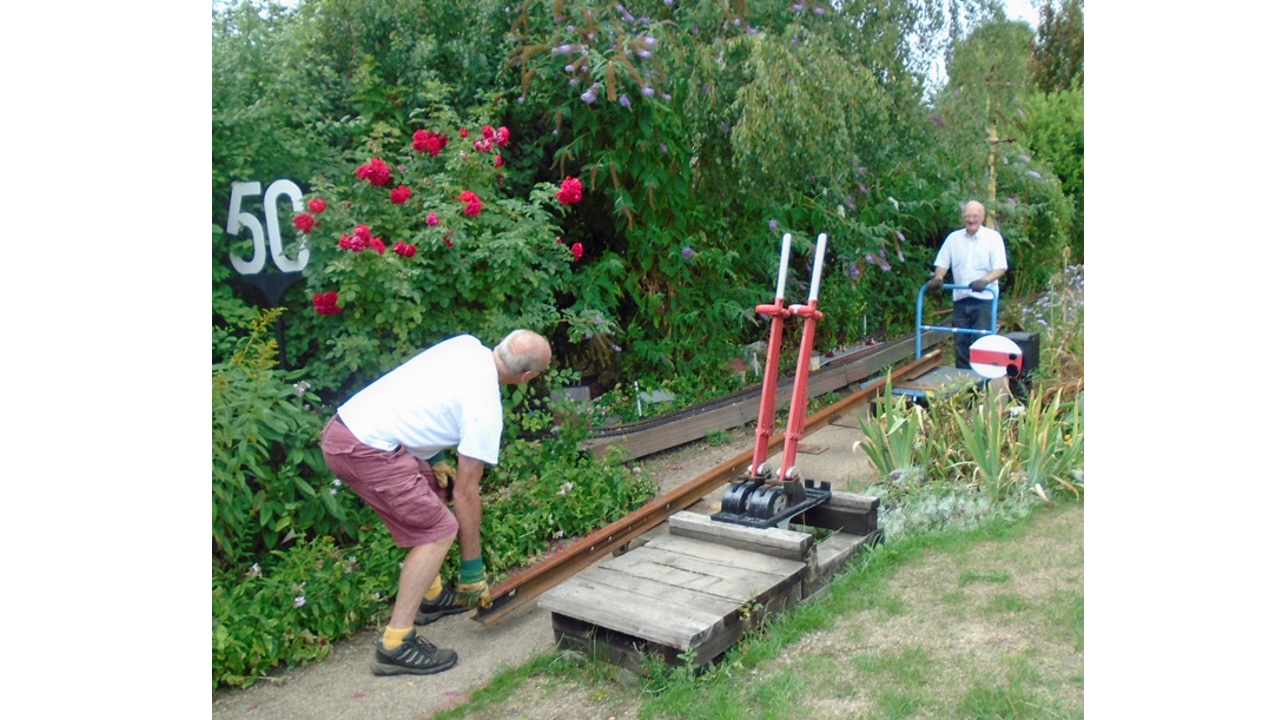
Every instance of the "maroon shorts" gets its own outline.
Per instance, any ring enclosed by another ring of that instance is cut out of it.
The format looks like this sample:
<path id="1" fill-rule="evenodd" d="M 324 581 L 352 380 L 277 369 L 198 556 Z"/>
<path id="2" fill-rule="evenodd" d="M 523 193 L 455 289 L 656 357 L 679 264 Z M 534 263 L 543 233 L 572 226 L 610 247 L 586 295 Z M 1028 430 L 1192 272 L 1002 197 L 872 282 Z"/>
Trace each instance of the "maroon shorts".
<path id="1" fill-rule="evenodd" d="M 459 526 L 456 519 L 445 503 L 443 490 L 437 486 L 431 468 L 401 448 L 388 452 L 368 446 L 359 441 L 335 415 L 324 427 L 321 438 L 321 447 L 326 464 L 333 473 L 376 511 L 399 547 L 406 548 L 429 544 L 455 535 Z"/>

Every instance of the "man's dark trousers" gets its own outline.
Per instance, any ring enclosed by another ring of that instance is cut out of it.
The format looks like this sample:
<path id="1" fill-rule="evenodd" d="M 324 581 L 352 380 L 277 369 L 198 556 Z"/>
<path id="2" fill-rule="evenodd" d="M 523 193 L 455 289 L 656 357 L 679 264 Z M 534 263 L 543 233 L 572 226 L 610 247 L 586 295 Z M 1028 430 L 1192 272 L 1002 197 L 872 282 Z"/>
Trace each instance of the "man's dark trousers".
<path id="1" fill-rule="evenodd" d="M 991 317 L 992 301 L 966 297 L 954 303 L 952 319 L 952 327 L 963 328 L 989 330 L 991 326 Z M 955 338 L 956 362 L 955 367 L 965 369 L 970 368 L 970 344 L 980 336 L 970 333 L 956 333 Z"/>

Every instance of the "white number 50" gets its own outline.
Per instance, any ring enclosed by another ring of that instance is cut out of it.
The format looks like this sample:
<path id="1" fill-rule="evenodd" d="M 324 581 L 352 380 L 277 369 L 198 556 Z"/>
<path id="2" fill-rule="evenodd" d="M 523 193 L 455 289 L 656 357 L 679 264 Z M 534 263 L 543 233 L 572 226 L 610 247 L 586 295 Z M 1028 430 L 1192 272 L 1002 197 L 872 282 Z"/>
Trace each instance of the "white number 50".
<path id="1" fill-rule="evenodd" d="M 283 272 L 301 271 L 310 259 L 305 234 L 301 239 L 296 260 L 285 255 L 281 238 L 278 205 L 282 195 L 290 199 L 294 213 L 303 212 L 302 191 L 294 182 L 281 178 L 269 186 L 263 200 L 267 226 L 266 233 L 269 240 L 271 256 L 276 266 Z M 226 227 L 226 232 L 233 237 L 239 234 L 242 227 L 248 229 L 253 241 L 253 256 L 248 262 L 231 252 L 230 260 L 234 269 L 243 275 L 252 275 L 261 272 L 265 265 L 266 255 L 262 225 L 254 215 L 242 210 L 243 199 L 261 194 L 261 185 L 258 181 L 247 182 L 233 183 Z"/>

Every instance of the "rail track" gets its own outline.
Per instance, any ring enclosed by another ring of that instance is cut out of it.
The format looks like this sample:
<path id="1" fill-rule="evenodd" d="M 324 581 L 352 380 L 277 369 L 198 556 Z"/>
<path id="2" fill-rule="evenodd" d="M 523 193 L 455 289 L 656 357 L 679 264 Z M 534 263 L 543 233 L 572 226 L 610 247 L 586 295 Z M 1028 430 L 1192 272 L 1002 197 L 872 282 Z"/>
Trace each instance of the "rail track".
<path id="1" fill-rule="evenodd" d="M 588 536 L 568 548 L 500 582 L 491 591 L 492 607 L 479 609 L 472 618 L 487 625 L 495 622 L 531 600 L 693 505 L 720 486 L 742 474 L 753 459 L 749 449 Z M 948 336 L 943 332 L 927 332 L 922 339 L 922 347 L 930 349 L 916 359 L 915 337 L 863 348 L 828 359 L 819 370 L 810 373 L 807 386 L 808 398 L 853 388 L 846 397 L 805 419 L 806 435 L 878 396 L 890 378 L 894 384 L 919 376 L 938 365 L 942 351 L 932 348 Z M 635 459 L 702 438 L 710 431 L 731 429 L 756 420 L 760 390 L 758 386 L 721 399 L 649 420 L 617 427 L 594 429 L 582 447 L 601 457 L 611 447 L 620 447 Z M 779 410 L 786 408 L 794 377 L 778 378 Z M 776 432 L 769 440 L 770 452 L 784 445 L 784 435 Z"/>

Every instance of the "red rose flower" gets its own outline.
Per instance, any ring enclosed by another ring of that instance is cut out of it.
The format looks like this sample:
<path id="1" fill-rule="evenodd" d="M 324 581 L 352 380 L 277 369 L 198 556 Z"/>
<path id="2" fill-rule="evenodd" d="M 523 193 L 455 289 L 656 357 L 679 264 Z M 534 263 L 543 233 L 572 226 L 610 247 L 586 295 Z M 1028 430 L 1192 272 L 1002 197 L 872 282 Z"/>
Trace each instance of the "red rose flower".
<path id="1" fill-rule="evenodd" d="M 410 188 L 404 185 L 401 185 L 391 191 L 390 195 L 390 199 L 393 204 L 402 205 L 412 196 L 412 192 Z"/>
<path id="2" fill-rule="evenodd" d="M 496 168 L 500 168 L 504 165 L 504 161 L 502 155 L 495 155 L 494 166 Z"/>
<path id="3" fill-rule="evenodd" d="M 363 224 L 360 224 L 355 227 L 352 234 L 367 244 L 371 238 L 371 232 L 368 226 Z"/>
<path id="4" fill-rule="evenodd" d="M 313 198 L 308 203 L 308 208 L 312 213 L 319 214 L 324 212 L 327 206 L 326 201 L 320 198 Z"/>
<path id="5" fill-rule="evenodd" d="M 431 131 L 426 131 L 420 129 L 414 132 L 413 141 L 413 147 L 418 152 L 426 152 L 432 157 L 437 156 L 448 143 L 448 139 L 445 135 Z"/>
<path id="6" fill-rule="evenodd" d="M 490 152 L 493 144 L 491 140 L 487 139 L 478 139 L 473 143 L 474 147 L 477 152 Z"/>
<path id="7" fill-rule="evenodd" d="M 374 237 L 369 242 L 369 247 L 373 249 L 380 254 L 384 253 L 386 249 L 385 244 L 381 238 Z"/>
<path id="8" fill-rule="evenodd" d="M 578 202 L 582 199 L 583 187 L 581 180 L 574 177 L 567 177 L 562 183 L 560 189 L 556 195 L 557 200 L 562 204 L 574 204 Z"/>
<path id="9" fill-rule="evenodd" d="M 426 151 L 428 147 L 428 132 L 422 129 L 417 129 L 412 136 L 412 146 L 414 150 L 420 153 Z"/>
<path id="10" fill-rule="evenodd" d="M 496 142 L 499 147 L 504 147 L 508 144 L 510 137 L 510 132 L 508 128 L 504 126 L 498 128 L 496 135 Z"/>
<path id="11" fill-rule="evenodd" d="M 575 262 L 581 259 L 583 255 L 583 245 L 579 242 L 575 243 L 571 246 L 571 251 L 573 255 Z"/>
<path id="12" fill-rule="evenodd" d="M 472 191 L 465 191 L 457 198 L 466 204 L 464 211 L 464 215 L 473 216 L 478 216 L 483 206 L 479 198 Z"/>
<path id="13" fill-rule="evenodd" d="M 413 257 L 416 253 L 416 246 L 405 243 L 400 240 L 393 245 L 393 252 L 407 258 Z"/>
<path id="14" fill-rule="evenodd" d="M 314 226 L 314 219 L 309 215 L 305 213 L 300 213 L 294 217 L 294 224 L 298 231 L 304 234 L 310 233 Z"/>
<path id="15" fill-rule="evenodd" d="M 322 293 L 317 293 L 312 296 L 315 312 L 321 315 L 330 315 L 342 312 L 342 308 L 337 305 L 338 298 L 338 294 L 333 291 Z"/>
<path id="16" fill-rule="evenodd" d="M 361 252 L 367 245 L 366 241 L 357 236 L 350 236 L 345 233 L 341 235 L 339 242 L 339 247 L 345 250 L 349 250 L 353 252 Z"/>
<path id="17" fill-rule="evenodd" d="M 468 131 L 465 127 L 459 129 L 459 137 L 465 140 L 468 136 Z"/>
<path id="18" fill-rule="evenodd" d="M 427 216 L 425 221 L 426 225 L 433 227 L 439 224 L 439 218 L 435 212 L 429 212 Z"/>
<path id="19" fill-rule="evenodd" d="M 485 125 L 482 129 L 482 136 L 487 140 L 493 141 L 496 137 L 496 132 L 491 125 Z"/>
<path id="20" fill-rule="evenodd" d="M 380 158 L 372 158 L 369 163 L 358 167 L 356 173 L 358 178 L 368 180 L 373 186 L 385 186 L 390 180 L 390 169 Z"/>

